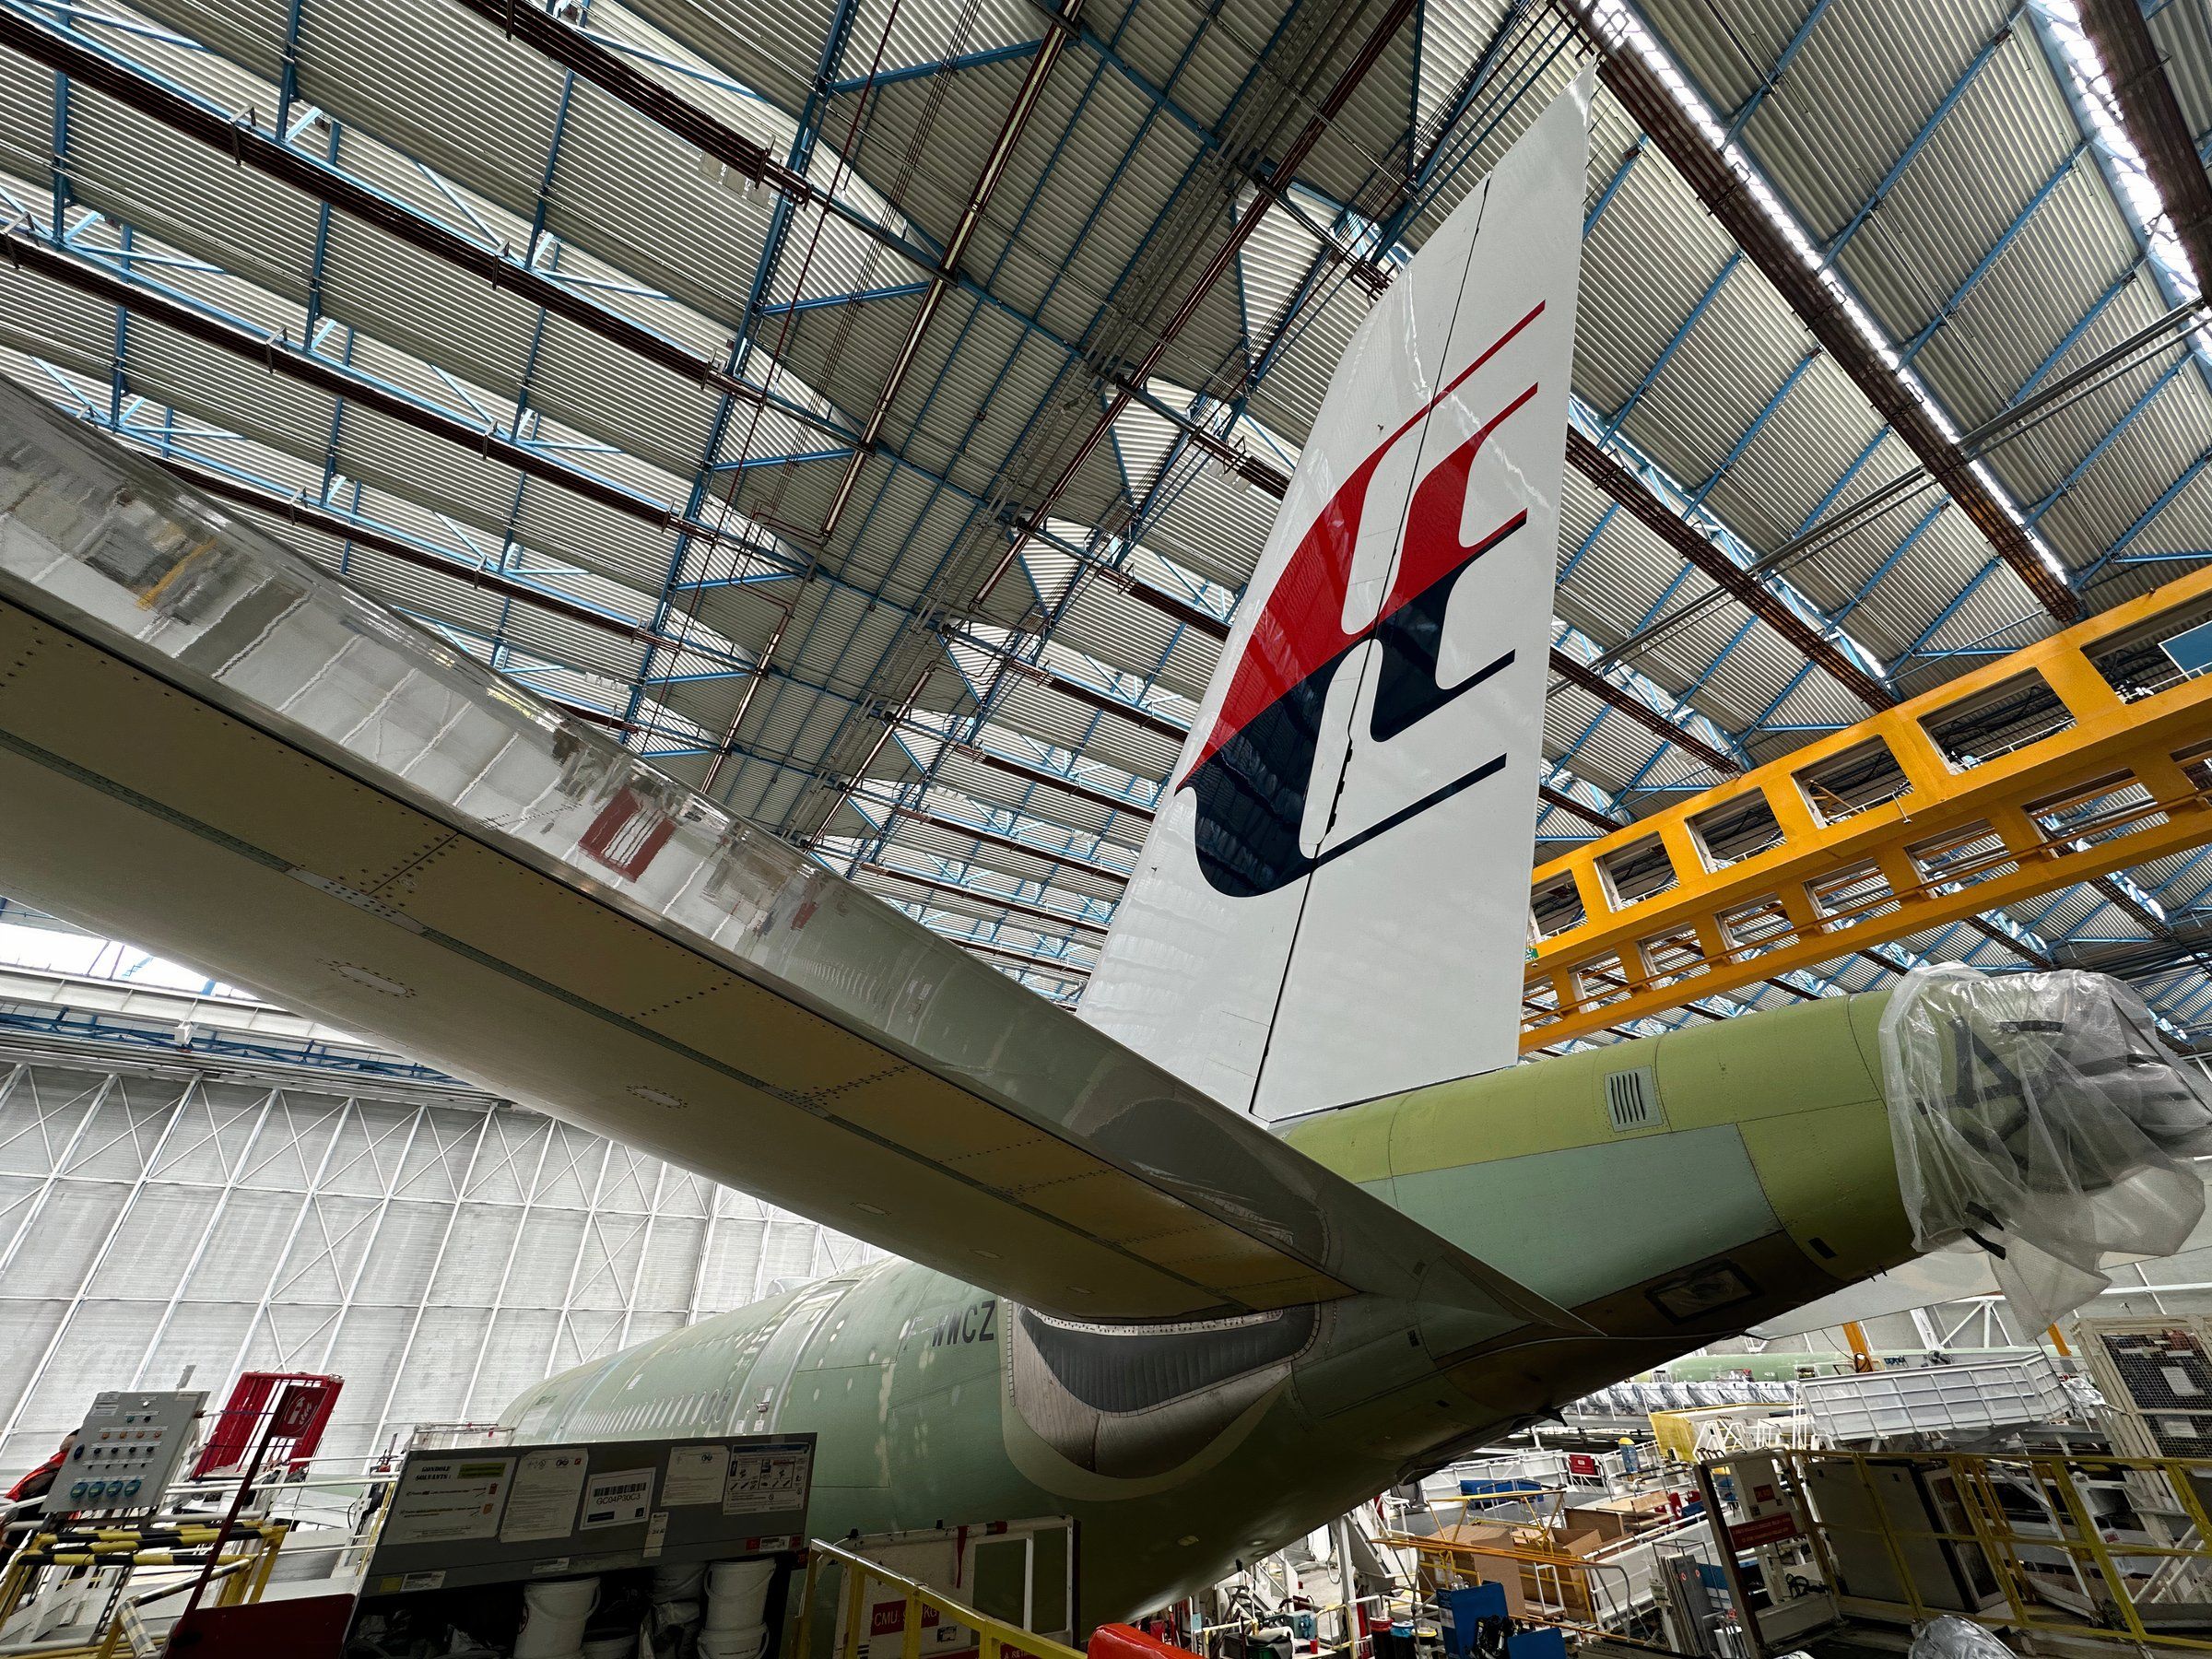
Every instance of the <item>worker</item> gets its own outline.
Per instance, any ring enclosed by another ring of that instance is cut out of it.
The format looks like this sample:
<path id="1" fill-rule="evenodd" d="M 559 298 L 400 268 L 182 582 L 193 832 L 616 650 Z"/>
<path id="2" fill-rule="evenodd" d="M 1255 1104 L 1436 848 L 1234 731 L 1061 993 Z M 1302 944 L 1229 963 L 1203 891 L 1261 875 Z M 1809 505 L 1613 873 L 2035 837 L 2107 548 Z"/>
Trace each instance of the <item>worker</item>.
<path id="1" fill-rule="evenodd" d="M 77 1439 L 76 1431 L 73 1430 L 64 1437 L 57 1451 L 45 1461 L 21 1477 L 6 1493 L 6 1500 L 12 1503 L 34 1500 L 44 1497 L 55 1481 Z"/>

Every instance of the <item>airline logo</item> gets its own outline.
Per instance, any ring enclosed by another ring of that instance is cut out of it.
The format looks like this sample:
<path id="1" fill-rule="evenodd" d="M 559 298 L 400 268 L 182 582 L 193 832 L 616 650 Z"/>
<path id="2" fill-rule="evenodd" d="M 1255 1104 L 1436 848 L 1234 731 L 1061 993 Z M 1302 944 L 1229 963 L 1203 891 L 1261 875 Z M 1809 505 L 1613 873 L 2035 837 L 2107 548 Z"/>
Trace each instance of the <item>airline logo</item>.
<path id="1" fill-rule="evenodd" d="M 1387 593 L 1371 622 L 1347 632 L 1343 622 L 1355 551 L 1369 507 L 1393 512 L 1394 501 L 1370 501 L 1371 488 L 1387 456 L 1471 377 L 1539 321 L 1547 308 L 1541 300 L 1478 353 L 1454 379 L 1381 442 L 1340 486 L 1301 537 L 1253 629 L 1208 737 L 1176 786 L 1194 792 L 1195 859 L 1209 887 L 1230 898 L 1250 898 L 1284 888 L 1505 768 L 1505 755 L 1490 756 L 1414 802 L 1312 854 L 1301 844 L 1330 691 L 1339 668 L 1370 639 L 1381 652 L 1367 736 L 1384 745 L 1491 678 L 1515 660 L 1510 650 L 1445 685 L 1439 678 L 1444 621 L 1458 581 L 1478 560 L 1508 544 L 1528 523 L 1524 507 L 1463 539 L 1470 477 L 1478 452 L 1538 396 L 1535 382 L 1509 394 L 1476 430 L 1418 480 L 1407 503 L 1403 542 Z"/>

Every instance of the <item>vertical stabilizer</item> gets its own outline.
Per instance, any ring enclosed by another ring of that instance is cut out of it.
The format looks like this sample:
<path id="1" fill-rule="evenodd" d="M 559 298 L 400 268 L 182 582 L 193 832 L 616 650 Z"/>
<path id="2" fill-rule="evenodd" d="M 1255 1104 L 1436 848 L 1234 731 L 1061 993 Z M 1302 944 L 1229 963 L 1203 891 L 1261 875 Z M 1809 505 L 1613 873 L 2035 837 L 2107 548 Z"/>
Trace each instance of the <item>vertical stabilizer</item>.
<path id="1" fill-rule="evenodd" d="M 1338 367 L 1083 1005 L 1088 1018 L 1226 1103 L 1275 1118 L 1494 1068 L 1515 1057 L 1570 372 L 1572 361 L 1591 81 L 1581 76 L 1440 228 L 1363 323 Z"/>

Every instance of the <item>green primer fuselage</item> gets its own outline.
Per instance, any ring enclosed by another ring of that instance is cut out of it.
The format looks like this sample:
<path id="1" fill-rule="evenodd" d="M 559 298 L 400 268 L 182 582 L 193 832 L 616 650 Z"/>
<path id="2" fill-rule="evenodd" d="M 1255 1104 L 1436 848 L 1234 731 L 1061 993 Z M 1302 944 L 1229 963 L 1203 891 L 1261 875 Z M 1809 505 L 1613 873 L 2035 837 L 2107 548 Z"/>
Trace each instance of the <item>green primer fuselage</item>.
<path id="1" fill-rule="evenodd" d="M 1290 1142 L 1444 1237 L 1588 1320 L 1595 1334 L 1508 1328 L 1448 1306 L 1363 1297 L 1224 1326 L 1159 1329 L 1051 1327 L 1005 1300 L 921 1266 L 889 1260 L 721 1315 L 559 1375 L 521 1395 L 504 1415 L 521 1441 L 810 1430 L 820 1436 L 812 1525 L 818 1536 L 1057 1513 L 1077 1517 L 1079 1626 L 1159 1605 L 1321 1524 L 1381 1488 L 1589 1392 L 1901 1261 L 1912 1253 L 1879 1082 L 1879 994 L 1823 1000 L 1382 1099 L 1292 1125 Z M 1606 1077 L 1645 1067 L 1658 1121 L 1624 1131 L 1607 1111 Z"/>

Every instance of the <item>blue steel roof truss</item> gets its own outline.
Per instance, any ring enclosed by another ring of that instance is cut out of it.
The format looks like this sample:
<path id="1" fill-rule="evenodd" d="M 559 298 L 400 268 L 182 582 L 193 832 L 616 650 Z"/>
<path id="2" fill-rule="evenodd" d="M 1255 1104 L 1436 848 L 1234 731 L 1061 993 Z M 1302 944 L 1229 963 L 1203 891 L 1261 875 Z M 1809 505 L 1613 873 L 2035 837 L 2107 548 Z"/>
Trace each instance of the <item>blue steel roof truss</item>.
<path id="1" fill-rule="evenodd" d="M 1417 88 L 1431 40 L 1426 12 L 1418 19 L 1415 86 L 1408 88 L 1403 141 L 1373 164 L 1353 200 L 1324 209 L 1303 180 L 1270 187 L 1320 246 L 1275 327 L 1255 335 L 1250 305 L 1231 356 L 1182 406 L 1163 458 L 1148 477 L 1122 455 L 1121 473 L 1129 488 L 1117 522 L 1074 535 L 1053 530 L 1027 547 L 1021 560 L 1032 624 L 1005 636 L 1004 643 L 972 629 L 935 604 L 915 608 L 892 593 L 944 542 L 918 585 L 925 595 L 965 538 L 1011 535 L 1019 508 L 911 461 L 902 452 L 931 419 L 941 382 L 873 449 L 876 474 L 853 529 L 856 544 L 883 540 L 876 526 L 888 517 L 896 480 L 912 477 L 923 491 L 919 509 L 901 503 L 904 529 L 879 550 L 882 575 L 852 582 L 816 561 L 753 568 L 736 549 L 727 575 L 712 574 L 722 544 L 703 550 L 692 528 L 679 529 L 651 606 L 641 652 L 619 712 L 601 710 L 633 728 L 630 741 L 669 762 L 728 755 L 717 793 L 740 805 L 769 796 L 755 770 L 802 774 L 836 788 L 861 826 L 834 815 L 818 827 L 797 821 L 806 793 L 786 796 L 775 820 L 787 832 L 818 834 L 820 853 L 855 869 L 895 853 L 916 879 L 968 907 L 957 910 L 909 902 L 939 930 L 995 950 L 997 965 L 1062 1001 L 1079 994 L 1082 972 L 1112 901 L 1056 885 L 1053 877 L 1015 879 L 989 863 L 990 847 L 968 844 L 971 857 L 921 853 L 894 841 L 902 815 L 941 793 L 940 775 L 948 756 L 994 743 L 1024 746 L 1018 763 L 1033 774 L 952 819 L 1033 850 L 1040 858 L 1096 866 L 1112 834 L 1141 837 L 1143 818 L 1104 819 L 1104 828 L 1063 822 L 1044 799 L 1045 777 L 1124 797 L 1145 814 L 1159 785 L 1085 760 L 1086 745 L 1112 715 L 1091 705 L 1065 742 L 1003 726 L 996 718 L 1013 686 L 1038 682 L 1021 670 L 1053 664 L 1102 696 L 1180 726 L 1184 701 L 1159 678 L 1188 628 L 1171 621 L 1157 657 L 1135 665 L 1057 636 L 1087 586 L 1128 570 L 1148 530 L 1211 464 L 1193 441 L 1193 430 L 1233 439 L 1245 406 L 1223 386 L 1250 387 L 1300 346 L 1304 333 L 1355 274 L 1403 253 L 1397 238 L 1480 149 L 1487 135 L 1526 113 L 1523 108 L 1560 54 L 1583 49 L 1547 8 L 1507 6 L 1425 134 Z M 1697 483 L 1677 484 L 1627 444 L 1621 427 L 1677 365 L 1693 331 L 1719 315 L 1715 303 L 1745 261 L 1733 252 L 1654 356 L 1625 401 L 1591 423 L 1676 509 L 1828 637 L 1853 645 L 1847 624 L 1882 601 L 1883 583 L 1911 565 L 1950 507 L 1942 500 L 1916 513 L 1841 603 L 1824 609 L 1806 590 L 1762 568 L 1760 555 L 1735 535 L 1708 504 L 1718 488 L 1749 460 L 1763 431 L 1818 359 L 1806 355 L 1769 392 L 1714 468 Z M 1809 675 L 1808 663 L 1748 722 L 1714 716 L 1715 677 L 1727 673 L 1758 631 L 1756 618 L 1733 614 L 1715 647 L 1670 680 L 1633 659 L 1607 660 L 1616 644 L 1571 627 L 1560 636 L 1578 658 L 1591 658 L 1611 686 L 1703 740 L 1747 761 L 1790 735 L 1824 728 L 1781 715 Z M 362 483 L 341 465 L 347 398 L 335 402 L 318 459 L 323 488 L 316 505 L 383 538 L 399 538 L 453 564 L 495 571 L 550 596 L 604 609 L 605 594 L 589 584 L 562 591 L 583 572 L 528 544 L 524 521 L 528 478 L 517 477 L 502 535 L 447 517 L 453 546 L 425 539 L 413 524 L 380 521 Z M 130 306 L 113 307 L 112 369 L 101 408 L 71 376 L 52 370 L 50 389 L 97 422 L 157 451 L 283 494 L 279 480 L 255 474 L 251 448 L 199 419 L 138 398 L 128 383 L 133 346 Z M 1035 56 L 1041 41 L 1014 41 L 857 76 L 847 69 L 858 0 L 836 6 L 785 162 L 797 174 L 837 141 L 822 131 L 825 113 L 839 100 L 926 77 L 983 72 Z M 206 310 L 198 294 L 163 281 L 166 256 L 143 253 L 131 225 L 100 218 L 70 200 L 70 88 L 66 76 L 53 76 L 52 155 L 41 235 L 147 290 Z M 784 253 L 812 213 L 780 196 L 722 369 L 735 377 L 772 340 L 781 325 L 805 312 L 912 302 L 928 284 L 888 279 L 851 292 L 780 294 Z M 1177 86 L 1202 34 L 1195 28 L 1165 82 L 1155 83 L 1121 49 L 1134 7 L 1104 37 L 1085 19 L 1071 35 L 1088 57 L 1088 77 L 1056 147 L 1073 143 L 1099 87 L 1108 77 L 1135 89 L 1150 110 L 1112 171 L 1091 217 L 1118 186 L 1156 122 L 1197 140 L 1205 154 L 1224 155 L 1225 141 L 1178 97 Z M 819 605 L 783 649 L 784 663 L 771 666 L 690 637 L 691 619 L 718 593 L 780 594 L 819 582 L 865 615 L 894 618 L 888 639 L 870 643 L 850 618 Z M 663 700 L 688 687 L 768 680 L 757 704 L 747 691 L 745 707 L 758 707 L 758 728 L 780 729 L 785 702 L 839 709 L 826 735 L 809 740 L 810 758 L 743 739 L 734 724 L 724 744 L 667 724 Z M 1897 342 L 1898 358 L 1911 365 L 1964 308 L 2090 154 L 2126 219 L 2108 159 L 2085 124 L 2072 151 L 2046 177 L 1916 332 Z M 2084 931 L 2092 921 L 2130 941 L 2141 936 L 2124 910 L 2108 900 L 2053 934 L 2036 935 L 2034 919 L 2088 901 L 2079 894 L 2055 895 L 2028 918 L 1979 932 L 1964 924 L 1943 930 L 1922 951 L 2015 968 L 2046 949 L 2106 936 Z M 838 464 L 858 453 L 832 441 L 818 447 L 729 458 L 731 424 L 746 406 L 721 393 L 681 517 L 724 522 L 747 474 Z M 1677 750 L 1655 736 L 1630 772 L 1611 788 L 1577 773 L 1572 764 L 1617 712 L 1605 707 L 1553 756 L 1553 785 L 1617 821 L 1631 821 L 1641 804 L 1667 800 L 1696 784 L 1660 780 Z M 2033 0 L 1983 43 L 1822 252 L 1830 265 L 1872 219 L 1986 70 L 2022 14 L 2053 50 Z M 991 374 L 985 403 L 1007 390 L 1018 359 L 1033 342 L 1077 364 L 1081 350 L 1039 320 L 1061 276 L 1039 301 L 1014 307 L 996 289 L 1006 253 L 987 270 L 951 272 L 954 290 L 974 302 L 952 333 L 949 352 L 966 351 L 984 310 L 1015 323 L 1017 340 Z M 589 473 L 598 443 L 544 437 L 544 418 L 531 405 L 548 313 L 539 310 L 511 408 L 488 412 L 461 382 L 445 376 L 454 418 L 473 418 L 525 449 L 543 437 L 542 451 L 553 462 Z M 2164 481 L 2133 524 L 2072 575 L 2077 586 L 2142 566 L 2212 557 L 2204 549 L 2135 548 L 2212 464 L 2212 446 Z M 1946 629 L 1998 576 L 1991 558 L 1918 627 L 1911 647 L 1889 668 L 1941 672 L 2020 643 L 2016 627 L 1993 638 L 1936 645 Z M 300 100 L 290 49 L 299 41 L 303 0 L 289 6 L 275 129 L 293 147 L 339 168 L 346 132 Z M 2183 352 L 2077 456 L 2057 485 L 2023 510 L 2031 525 L 2118 448 L 2194 355 Z M 488 629 L 421 613 L 527 682 L 549 674 L 598 673 L 517 644 L 509 634 L 518 603 L 511 593 Z M 306 349 L 354 373 L 354 329 L 322 317 L 332 207 L 319 207 L 311 268 L 306 273 Z M 566 76 L 521 265 L 563 280 L 563 244 L 546 227 L 575 77 Z M 1829 0 L 1814 0 L 1762 72 L 1757 88 L 1726 115 L 1732 140 L 1753 146 L 1752 121 L 1827 18 Z M 960 680 L 956 696 L 935 712 L 900 700 L 903 688 L 884 683 L 902 641 L 919 631 L 938 649 L 934 673 Z M 2041 386 L 2147 265 L 2166 289 L 2172 284 L 2146 254 L 2119 273 L 2015 394 L 2015 404 Z M 2125 888 L 2152 915 L 2202 913 L 2212 853 L 2196 854 L 2150 886 Z M 2212 987 L 2199 970 L 2150 981 L 2163 1013 L 2183 1030 L 2212 1015 Z M 1822 973 L 1793 976 L 1791 994 L 1818 994 L 1916 959 L 1903 945 Z M 614 35 L 584 30 L 609 47 L 718 90 L 745 92 L 736 80 Z M 1586 231 L 1632 186 L 1647 153 L 1641 138 L 1608 166 L 1589 206 Z M 1837 475 L 1797 534 L 1811 535 L 1857 483 L 1886 435 L 1878 431 Z M 1564 562 L 1563 581 L 1581 580 L 1623 527 L 1608 503 Z M 824 764 L 879 722 L 895 742 L 868 750 L 888 763 L 866 780 Z M 130 18 L 86 20 L 72 14 L 62 26 L 88 39 L 96 26 L 126 43 L 132 37 L 188 44 Z M 1672 604 L 1706 585 L 1682 566 L 1630 635 L 1660 623 Z M 1203 608 L 1218 609 L 1227 593 L 1161 560 L 1169 577 Z M 1545 810 L 1539 843 L 1587 837 L 1592 827 L 1557 810 Z M 1058 171 L 1057 147 L 1014 218 L 1008 252 Z M 1179 198 L 1171 193 L 1123 265 L 1125 280 L 1167 223 Z M 1041 403 L 998 458 L 999 480 L 1046 415 Z M 896 231 L 926 272 L 932 248 L 927 231 L 908 223 Z M 979 679 L 962 670 L 961 646 L 980 646 L 989 672 Z M 463 194 L 431 178 L 465 224 L 476 217 Z M 1277 36 L 1317 0 L 1293 0 L 1275 25 Z M 1753 1006 L 1782 993 L 1755 989 L 1724 1001 Z M 1371 196 L 1387 201 L 1380 219 L 1355 206 Z M 994 899 L 1028 907 L 988 914 Z M 1717 1017 L 1711 1003 L 1678 1018 Z M 1044 917 L 1056 910 L 1068 919 L 1065 932 Z M 579 276 L 579 293 L 606 279 Z M 103 40 L 103 49 L 127 58 L 127 48 Z M 471 228 L 487 240 L 497 234 L 480 220 Z M 16 203 L 19 217 L 37 218 L 30 204 Z"/>

